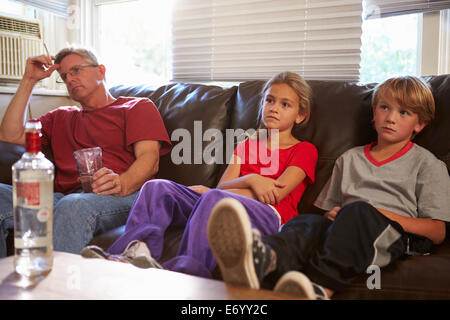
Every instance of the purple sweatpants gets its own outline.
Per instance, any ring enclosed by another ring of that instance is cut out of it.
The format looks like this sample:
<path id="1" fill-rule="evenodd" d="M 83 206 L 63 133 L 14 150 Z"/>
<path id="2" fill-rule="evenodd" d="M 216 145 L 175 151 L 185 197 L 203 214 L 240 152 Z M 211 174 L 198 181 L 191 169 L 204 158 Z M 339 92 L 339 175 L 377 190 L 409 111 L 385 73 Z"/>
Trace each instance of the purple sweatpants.
<path id="1" fill-rule="evenodd" d="M 206 234 L 208 219 L 213 208 L 218 201 L 227 197 L 231 197 L 240 201 L 246 209 L 253 227 L 259 230 L 262 235 L 272 234 L 278 231 L 279 225 L 278 218 L 270 206 L 252 199 L 217 189 L 213 189 L 201 195 L 185 186 L 168 180 L 154 179 L 144 184 L 134 203 L 127 221 L 125 231 L 112 245 L 107 252 L 114 254 L 120 254 L 132 240 L 140 240 L 145 242 L 156 260 L 160 259 L 164 245 L 164 233 L 169 226 L 185 226 L 177 256 L 164 263 L 162 267 L 166 269 L 209 278 L 216 265 L 216 261 L 209 247 Z"/>

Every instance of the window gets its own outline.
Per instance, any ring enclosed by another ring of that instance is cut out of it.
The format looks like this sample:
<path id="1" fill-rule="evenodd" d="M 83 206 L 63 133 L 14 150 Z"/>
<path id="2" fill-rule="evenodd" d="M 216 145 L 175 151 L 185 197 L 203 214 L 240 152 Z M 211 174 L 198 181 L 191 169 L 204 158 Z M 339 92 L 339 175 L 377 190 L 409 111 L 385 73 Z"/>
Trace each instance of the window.
<path id="1" fill-rule="evenodd" d="M 362 82 L 378 82 L 390 77 L 403 74 L 422 75 L 436 75 L 450 72 L 449 66 L 447 62 L 450 53 L 448 25 L 450 0 L 363 0 L 364 11 L 363 34 L 362 38 L 360 80 Z"/>
<path id="2" fill-rule="evenodd" d="M 36 18 L 36 10 L 33 8 L 10 0 L 0 0 L 0 12 L 4 12 L 5 13 L 27 18 Z"/>
<path id="3" fill-rule="evenodd" d="M 130 85 L 148 83 L 154 84 L 165 83 L 173 79 L 177 81 L 241 81 L 253 79 L 266 79 L 276 72 L 287 70 L 297 72 L 308 79 L 341 79 L 365 82 L 378 82 L 390 76 L 407 73 L 416 75 L 449 73 L 450 39 L 450 11 L 443 15 L 445 9 L 450 7 L 450 0 L 403 0 L 399 1 L 381 0 L 352 0 L 340 1 L 318 0 L 165 0 L 14 0 L 0 0 L 0 11 L 29 18 L 36 18 L 41 21 L 44 40 L 51 53 L 55 53 L 68 43 L 94 48 L 101 62 L 106 65 L 108 85 L 126 84 Z M 363 21 L 361 14 L 362 9 L 377 8 L 378 17 Z M 438 15 L 442 9 L 438 27 L 429 31 L 429 15 Z M 63 89 L 50 79 L 42 82 L 46 89 Z M 40 3 L 39 9 L 18 3 Z M 65 17 L 68 9 L 75 10 Z M 426 64 L 431 62 L 435 63 L 429 68 Z M 72 25 L 73 17 L 78 22 Z"/>
<path id="4" fill-rule="evenodd" d="M 107 67 L 107 81 L 109 86 L 124 84 L 164 83 L 170 80 L 169 57 L 170 29 L 172 0 L 163 1 L 155 0 L 139 0 L 133 1 L 113 3 L 109 2 L 97 6 L 98 22 L 98 41 L 94 44 L 99 57 L 100 62 Z"/>
<path id="5" fill-rule="evenodd" d="M 418 30 L 420 14 L 403 15 L 383 18 L 364 20 L 363 24 L 361 55 L 360 82 L 364 83 L 371 82 L 380 82 L 390 77 L 407 74 L 413 75 L 417 75 L 420 68 L 418 64 Z"/>
<path id="6" fill-rule="evenodd" d="M 0 0 L 0 10 L 4 17 L 0 32 L 0 52 L 1 50 L 0 59 L 3 67 L 0 70 L 0 86 L 17 86 L 24 72 L 26 59 L 30 56 L 37 55 L 45 53 L 43 43 L 45 43 L 50 53 L 54 54 L 67 42 L 65 30 L 66 20 L 62 14 L 64 6 L 56 7 L 60 9 L 56 14 L 54 5 L 49 11 L 47 7 L 57 1 L 62 4 L 64 0 L 42 1 L 16 1 Z M 61 89 L 56 83 L 56 75 L 55 73 L 49 78 L 44 79 L 37 84 L 37 88 L 50 89 L 50 90 Z M 24 23 L 11 23 L 5 21 L 17 21 L 18 19 Z M 18 25 L 21 25 L 26 31 L 21 33 Z"/>

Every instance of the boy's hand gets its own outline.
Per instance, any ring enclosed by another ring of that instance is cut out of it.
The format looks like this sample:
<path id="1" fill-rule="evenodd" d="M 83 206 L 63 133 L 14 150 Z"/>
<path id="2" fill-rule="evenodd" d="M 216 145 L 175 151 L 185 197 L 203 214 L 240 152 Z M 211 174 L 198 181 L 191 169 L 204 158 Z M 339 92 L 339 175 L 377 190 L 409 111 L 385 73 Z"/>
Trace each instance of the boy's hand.
<path id="1" fill-rule="evenodd" d="M 280 200 L 280 196 L 277 188 L 281 188 L 285 187 L 285 184 L 273 179 L 265 177 L 256 174 L 250 176 L 248 182 L 252 191 L 253 191 L 257 200 L 264 203 L 273 205 L 274 204 L 278 204 Z"/>
<path id="2" fill-rule="evenodd" d="M 188 186 L 188 188 L 192 190 L 197 192 L 198 193 L 203 194 L 210 190 L 211 189 L 207 187 L 202 185 L 195 185 L 193 186 Z"/>
<path id="3" fill-rule="evenodd" d="M 329 211 L 328 211 L 323 215 L 332 221 L 334 221 L 336 216 L 338 212 L 341 208 L 342 207 L 335 207 Z"/>

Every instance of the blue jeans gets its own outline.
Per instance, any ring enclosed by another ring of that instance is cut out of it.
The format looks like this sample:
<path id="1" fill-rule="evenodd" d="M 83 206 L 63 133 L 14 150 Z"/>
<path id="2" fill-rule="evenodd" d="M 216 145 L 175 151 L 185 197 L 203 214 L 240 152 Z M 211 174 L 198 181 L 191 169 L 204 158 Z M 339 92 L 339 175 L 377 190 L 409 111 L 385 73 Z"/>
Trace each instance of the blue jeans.
<path id="1" fill-rule="evenodd" d="M 54 250 L 68 252 L 78 254 L 91 240 L 96 235 L 125 224 L 131 207 L 138 192 L 132 194 L 124 197 L 79 192 L 66 195 L 56 192 L 54 193 L 53 224 L 53 240 Z M 13 230 L 12 185 L 0 184 L 0 258 L 7 256 L 6 240 L 9 230 Z"/>

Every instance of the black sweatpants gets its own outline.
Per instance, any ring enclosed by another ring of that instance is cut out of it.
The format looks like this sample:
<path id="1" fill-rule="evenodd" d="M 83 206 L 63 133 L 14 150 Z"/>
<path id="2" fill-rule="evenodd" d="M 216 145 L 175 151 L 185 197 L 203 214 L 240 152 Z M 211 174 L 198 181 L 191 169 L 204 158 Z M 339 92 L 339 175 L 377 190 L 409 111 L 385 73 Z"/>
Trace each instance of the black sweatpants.
<path id="1" fill-rule="evenodd" d="M 345 206 L 339 211 L 334 221 L 317 214 L 301 214 L 288 221 L 279 233 L 264 237 L 263 241 L 271 246 L 277 254 L 277 268 L 265 278 L 262 284 L 264 288 L 271 289 L 283 274 L 292 270 L 300 271 L 309 277 L 311 281 L 335 291 L 345 288 L 360 274 L 366 272 L 368 266 L 373 265 L 384 267 L 404 255 L 408 249 L 410 237 L 397 222 L 388 219 L 372 206 L 364 202 L 356 202 Z M 427 245 L 431 243 L 430 239 L 425 239 Z"/>

